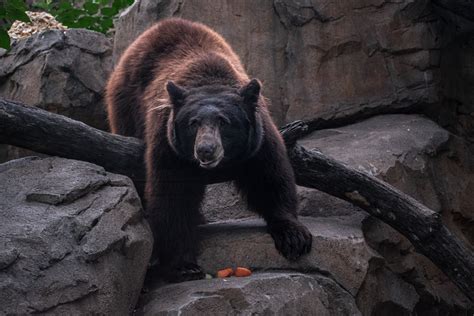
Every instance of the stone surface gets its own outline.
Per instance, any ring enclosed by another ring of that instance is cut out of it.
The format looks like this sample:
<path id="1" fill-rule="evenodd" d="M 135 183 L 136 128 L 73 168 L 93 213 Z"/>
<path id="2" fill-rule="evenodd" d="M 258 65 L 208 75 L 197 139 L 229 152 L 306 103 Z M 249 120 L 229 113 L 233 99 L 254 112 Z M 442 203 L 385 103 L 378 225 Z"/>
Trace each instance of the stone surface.
<path id="1" fill-rule="evenodd" d="M 420 298 L 416 291 L 414 286 L 404 281 L 402 278 L 391 271 L 386 267 L 378 263 L 372 263 L 363 285 L 357 295 L 357 305 L 363 315 L 413 315 L 416 306 Z"/>
<path id="2" fill-rule="evenodd" d="M 431 315 L 435 311 L 439 312 L 443 310 L 443 314 L 462 315 L 474 310 L 474 306 L 446 276 L 425 257 L 421 254 L 417 253 L 409 241 L 389 226 L 373 218 L 369 218 L 364 221 L 363 229 L 366 242 L 381 255 L 384 257 L 388 269 L 397 275 L 402 277 L 404 281 L 414 286 L 418 297 L 414 311 L 420 315 Z M 376 290 L 372 289 L 370 292 L 376 292 L 380 294 L 379 298 L 389 295 L 397 295 L 399 298 L 406 294 L 408 289 L 411 293 L 410 285 L 392 281 L 391 286 L 387 289 L 382 289 L 383 286 Z M 393 279 L 393 276 L 386 275 L 387 271 L 383 271 L 382 275 L 380 271 L 371 271 L 368 275 L 370 276 L 366 282 L 373 283 L 374 279 Z M 408 309 L 408 306 L 413 306 L 407 300 L 404 307 L 402 304 L 403 309 Z M 391 288 L 394 290 L 400 289 L 399 293 L 387 291 Z M 364 295 L 363 294 L 358 302 L 362 303 Z"/>
<path id="3" fill-rule="evenodd" d="M 16 42 L 8 52 L 0 57 L 0 97 L 22 102 L 32 106 L 36 106 L 52 112 L 61 114 L 83 122 L 94 127 L 107 130 L 108 126 L 104 106 L 102 100 L 104 86 L 112 66 L 112 45 L 105 35 L 91 31 L 79 29 L 64 30 L 55 30 L 46 31 Z M 11 147 L 0 149 L 0 162 L 26 155 Z"/>
<path id="4" fill-rule="evenodd" d="M 472 245 L 474 241 L 474 209 L 472 205 L 472 189 L 474 185 L 474 163 L 473 158 L 474 146 L 453 135 L 426 118 L 416 115 L 384 115 L 340 128 L 318 131 L 301 140 L 300 144 L 308 148 L 314 148 L 333 158 L 361 171 L 380 178 L 420 201 L 435 211 L 441 213 L 444 223 L 465 242 Z M 403 279 L 415 286 L 421 302 L 425 301 L 427 305 L 440 303 L 451 307 L 446 309 L 455 312 L 457 308 L 465 310 L 469 305 L 467 300 L 445 275 L 423 256 L 417 254 L 410 242 L 387 225 L 375 219 L 370 219 L 376 223 L 364 225 L 364 232 L 366 239 L 387 261 L 391 270 L 402 276 L 411 275 Z M 330 197 L 327 203 L 334 199 Z M 405 307 L 402 309 L 413 311 Z"/>
<path id="5" fill-rule="evenodd" d="M 158 287 L 142 297 L 136 315 L 329 315 L 360 315 L 353 298 L 332 280 L 326 277 L 316 274 L 304 274 L 292 272 L 280 272 L 278 273 L 256 273 L 249 277 L 205 280 L 195 281 Z"/>
<path id="6" fill-rule="evenodd" d="M 259 217 L 254 213 L 249 211 L 245 201 L 241 199 L 237 190 L 230 182 L 215 184 L 207 186 L 205 198 L 201 207 L 205 222 L 210 223 L 234 219 L 255 218 Z M 339 216 L 351 215 L 360 210 L 351 204 L 319 191 L 312 189 L 298 186 L 297 191 L 299 203 L 298 209 L 300 216 L 314 216 L 318 217 Z"/>
<path id="7" fill-rule="evenodd" d="M 242 266 L 251 268 L 253 270 L 271 270 L 290 269 L 304 272 L 315 271 L 329 275 L 354 296 L 360 287 L 366 275 L 370 260 L 377 256 L 366 244 L 363 237 L 360 223 L 364 215 L 356 214 L 351 217 L 339 218 L 300 218 L 313 235 L 313 246 L 311 252 L 296 262 L 291 262 L 285 259 L 276 251 L 273 240 L 266 230 L 265 224 L 260 220 L 248 220 L 218 223 L 202 226 L 203 239 L 201 243 L 201 251 L 197 261 L 207 273 L 214 273 L 218 270 L 228 267 Z"/>
<path id="8" fill-rule="evenodd" d="M 240 219 L 258 216 L 254 213 L 248 211 L 245 201 L 242 200 L 236 188 L 229 182 L 225 183 L 221 183 L 208 185 L 206 189 L 206 193 L 201 207 L 202 213 L 206 222 L 210 223 L 218 221 L 223 221 L 233 219 Z"/>
<path id="9" fill-rule="evenodd" d="M 125 315 L 132 311 L 140 293 L 152 246 L 152 237 L 148 225 L 143 217 L 141 204 L 131 181 L 126 177 L 107 173 L 100 167 L 88 163 L 58 158 L 39 159 L 30 157 L 0 164 L 0 289 L 0 314 L 13 315 L 25 314 L 72 315 L 86 314 L 107 315 Z"/>
<path id="10" fill-rule="evenodd" d="M 473 227 L 474 214 L 471 193 L 474 186 L 474 146 L 456 136 L 451 134 L 427 118 L 416 115 L 383 115 L 340 128 L 330 129 L 315 132 L 299 141 L 300 145 L 318 150 L 331 157 L 361 171 L 380 178 L 423 203 L 435 211 L 440 212 L 448 226 L 468 242 L 474 242 Z"/>
<path id="11" fill-rule="evenodd" d="M 339 128 L 317 131 L 300 140 L 299 143 L 309 149 L 315 149 L 358 170 L 380 178 L 393 185 L 399 189 L 417 199 L 436 211 L 441 211 L 441 205 L 436 193 L 436 184 L 431 177 L 429 166 L 431 159 L 445 149 L 449 138 L 449 133 L 430 120 L 417 115 L 383 115 L 366 120 L 362 122 Z"/>

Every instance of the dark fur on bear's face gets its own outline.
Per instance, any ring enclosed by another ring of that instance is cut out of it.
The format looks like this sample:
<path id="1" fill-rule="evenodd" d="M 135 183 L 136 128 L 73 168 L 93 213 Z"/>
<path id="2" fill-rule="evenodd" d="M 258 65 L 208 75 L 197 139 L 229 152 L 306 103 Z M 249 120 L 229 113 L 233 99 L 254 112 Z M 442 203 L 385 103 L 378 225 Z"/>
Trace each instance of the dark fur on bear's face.
<path id="1" fill-rule="evenodd" d="M 217 167 L 225 167 L 248 159 L 259 149 L 262 139 L 262 126 L 260 117 L 258 113 L 258 105 L 260 86 L 257 80 L 253 80 L 240 90 L 226 86 L 210 86 L 187 89 L 182 88 L 171 82 L 166 85 L 172 105 L 173 113 L 170 117 L 168 124 L 168 141 L 179 157 L 193 162 L 206 169 Z"/>

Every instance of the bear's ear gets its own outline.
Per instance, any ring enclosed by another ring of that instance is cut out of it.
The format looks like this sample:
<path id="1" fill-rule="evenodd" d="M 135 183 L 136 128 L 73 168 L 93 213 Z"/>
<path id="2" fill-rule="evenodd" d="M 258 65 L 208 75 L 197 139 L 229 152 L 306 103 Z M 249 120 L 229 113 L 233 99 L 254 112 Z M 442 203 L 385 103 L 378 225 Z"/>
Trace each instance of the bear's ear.
<path id="1" fill-rule="evenodd" d="M 256 79 L 252 79 L 249 83 L 240 89 L 239 92 L 240 96 L 244 99 L 244 103 L 250 105 L 256 105 L 258 101 L 260 94 L 261 86 L 260 82 Z"/>
<path id="2" fill-rule="evenodd" d="M 168 81 L 166 85 L 166 89 L 169 95 L 169 97 L 173 107 L 174 108 L 182 106 L 184 101 L 185 95 L 184 97 L 186 90 L 181 87 L 177 85 L 172 81 Z"/>

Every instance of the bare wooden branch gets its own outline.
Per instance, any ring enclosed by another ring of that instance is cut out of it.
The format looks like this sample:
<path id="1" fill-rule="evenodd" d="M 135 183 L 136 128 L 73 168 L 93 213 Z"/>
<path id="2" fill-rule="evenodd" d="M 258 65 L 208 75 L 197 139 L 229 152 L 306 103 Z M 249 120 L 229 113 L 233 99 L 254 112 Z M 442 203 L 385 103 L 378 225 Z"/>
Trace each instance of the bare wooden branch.
<path id="1" fill-rule="evenodd" d="M 296 122 L 283 127 L 282 134 L 287 144 L 289 154 L 299 185 L 314 188 L 353 203 L 391 226 L 409 239 L 418 251 L 427 257 L 449 277 L 469 299 L 474 300 L 474 253 L 446 228 L 441 221 L 439 215 L 417 201 L 382 181 L 376 178 L 348 167 L 316 151 L 310 151 L 296 144 L 296 140 L 307 133 L 308 127 L 302 122 Z M 10 144 L 47 154 L 86 161 L 102 166 L 108 171 L 123 174 L 132 178 L 138 187 L 142 186 L 144 178 L 143 155 L 144 143 L 137 139 L 124 137 L 103 132 L 71 119 L 36 108 L 5 100 L 0 100 L 0 143 Z M 209 179 L 209 182 L 225 181 L 227 177 Z"/>

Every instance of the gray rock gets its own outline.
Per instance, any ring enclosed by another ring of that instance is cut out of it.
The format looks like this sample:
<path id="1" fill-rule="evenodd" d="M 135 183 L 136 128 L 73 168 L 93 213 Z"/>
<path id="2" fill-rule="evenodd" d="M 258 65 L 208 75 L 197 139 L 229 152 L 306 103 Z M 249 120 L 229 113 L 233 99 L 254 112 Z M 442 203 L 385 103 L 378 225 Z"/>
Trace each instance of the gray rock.
<path id="1" fill-rule="evenodd" d="M 357 295 L 357 305 L 363 315 L 411 315 L 416 314 L 415 309 L 420 297 L 416 291 L 414 286 L 408 283 L 384 266 L 379 263 L 374 263 L 372 261 L 365 281 Z"/>
<path id="2" fill-rule="evenodd" d="M 474 310 L 474 306 L 447 277 L 428 259 L 416 251 L 408 240 L 388 225 L 374 218 L 367 218 L 364 222 L 363 229 L 366 242 L 381 255 L 385 258 L 385 266 L 388 270 L 379 268 L 375 269 L 369 269 L 368 277 L 359 294 L 358 305 L 363 311 L 373 310 L 379 308 L 387 308 L 392 304 L 398 305 L 399 310 L 410 310 L 413 306 L 411 299 L 407 299 L 407 293 L 412 293 L 411 298 L 419 297 L 413 312 L 418 314 L 429 315 L 436 311 L 436 313 L 443 311 L 447 314 L 462 315 Z M 365 301 L 367 297 L 377 297 L 377 300 Z M 382 282 L 387 282 L 390 286 L 384 287 Z M 395 273 L 398 277 L 393 276 L 389 271 Z M 404 282 L 400 282 L 399 277 L 403 278 Z M 412 292 L 415 287 L 417 295 Z"/>
<path id="3" fill-rule="evenodd" d="M 329 275 L 351 294 L 356 294 L 366 275 L 370 260 L 378 256 L 366 245 L 362 232 L 360 223 L 364 215 L 356 214 L 355 216 L 342 218 L 302 218 L 301 220 L 313 235 L 313 246 L 311 252 L 296 262 L 290 262 L 280 255 L 275 248 L 272 238 L 266 231 L 263 221 L 257 220 L 248 220 L 210 224 L 202 226 L 203 239 L 201 243 L 201 252 L 198 258 L 198 262 L 207 273 L 214 273 L 219 270 L 228 267 L 243 266 L 258 270 L 269 270 L 290 269 L 304 272 L 317 271 Z"/>
<path id="4" fill-rule="evenodd" d="M 32 106 L 36 106 L 52 112 L 61 114 L 83 122 L 99 129 L 108 129 L 104 105 L 102 101 L 105 84 L 112 67 L 112 45 L 105 35 L 96 32 L 80 29 L 71 29 L 66 31 L 56 30 L 46 31 L 16 42 L 8 52 L 0 57 L 0 97 L 22 102 Z M 9 147 L 0 151 L 0 161 L 5 161 L 32 153 Z"/>
<path id="5" fill-rule="evenodd" d="M 208 185 L 206 189 L 206 193 L 201 207 L 202 213 L 206 222 L 210 223 L 218 221 L 223 221 L 233 219 L 240 219 L 252 217 L 256 217 L 256 214 L 248 211 L 245 201 L 242 200 L 236 189 L 230 181 L 225 183 L 221 183 Z"/>
<path id="6" fill-rule="evenodd" d="M 0 164 L 0 262 L 0 314 L 26 314 L 35 313 L 53 315 L 77 315 L 82 314 L 125 315 L 132 311 L 140 293 L 153 242 L 149 227 L 143 217 L 141 203 L 129 178 L 108 173 L 100 167 L 85 162 L 56 158 L 43 159 L 30 157 Z"/>
<path id="7" fill-rule="evenodd" d="M 237 190 L 231 182 L 222 183 L 209 185 L 206 190 L 206 194 L 201 209 L 205 222 L 210 223 L 221 221 L 237 219 L 254 218 L 259 217 L 254 213 L 249 211 L 245 201 L 241 199 Z M 298 209 L 300 216 L 315 216 L 319 217 L 336 216 L 344 216 L 353 214 L 360 210 L 351 204 L 319 191 L 313 189 L 297 186 L 297 191 L 299 202 Z"/>
<path id="8" fill-rule="evenodd" d="M 339 128 L 329 129 L 315 132 L 300 140 L 299 143 L 309 149 L 315 149 L 355 169 L 380 178 L 420 201 L 436 211 L 441 211 L 441 206 L 436 191 L 436 179 L 432 179 L 429 168 L 431 160 L 441 152 L 445 150 L 449 139 L 449 133 L 430 120 L 419 115 L 382 115 L 354 124 Z"/>
<path id="9" fill-rule="evenodd" d="M 157 288 L 142 297 L 137 313 L 139 315 L 329 315 L 360 315 L 352 296 L 346 292 L 331 279 L 317 274 L 311 275 L 292 272 L 280 272 L 278 273 L 255 273 L 251 277 L 204 280 L 175 284 Z"/>
<path id="10" fill-rule="evenodd" d="M 384 115 L 340 128 L 317 131 L 298 142 L 305 147 L 315 149 L 358 170 L 382 179 L 436 211 L 441 213 L 445 224 L 455 233 L 468 244 L 474 243 L 474 214 L 472 206 L 472 189 L 474 185 L 474 163 L 473 158 L 474 148 L 428 119 L 417 115 Z M 409 274 L 411 278 L 403 278 L 416 288 L 419 296 L 429 305 L 441 301 L 454 312 L 457 308 L 464 310 L 470 305 L 464 295 L 428 260 L 417 253 L 409 241 L 389 226 L 375 219 L 369 219 L 363 229 L 367 242 L 386 259 L 391 270 L 402 276 Z M 322 200 L 317 192 L 313 191 L 314 205 L 322 204 L 329 204 L 337 199 L 327 196 Z M 404 303 L 402 309 L 412 310 L 413 305 Z M 363 310 L 382 308 L 381 306 L 364 307 L 358 306 Z M 319 216 L 320 212 L 315 209 L 315 213 L 307 212 L 307 215 Z M 379 293 L 389 293 L 389 290 L 378 289 Z M 399 304 L 394 300 L 386 300 L 391 304 Z M 403 288 L 408 289 L 408 283 Z M 369 273 L 372 278 L 377 277 Z"/>

